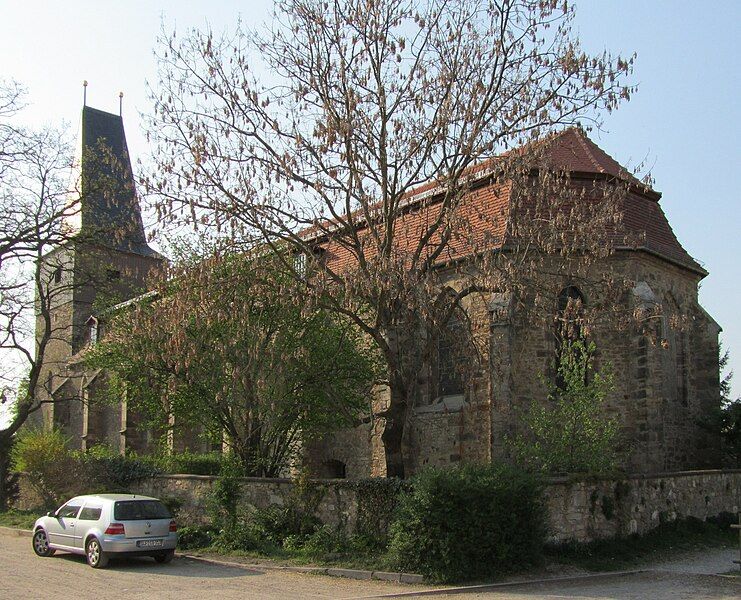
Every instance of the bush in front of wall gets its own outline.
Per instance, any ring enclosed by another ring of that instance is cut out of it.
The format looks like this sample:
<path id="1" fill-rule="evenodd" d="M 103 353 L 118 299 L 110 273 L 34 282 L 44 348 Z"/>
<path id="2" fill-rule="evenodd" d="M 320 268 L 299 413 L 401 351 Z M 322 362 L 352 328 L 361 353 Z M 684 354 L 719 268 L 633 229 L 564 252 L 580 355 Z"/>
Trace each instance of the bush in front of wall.
<path id="1" fill-rule="evenodd" d="M 540 483 L 536 477 L 514 467 L 502 465 L 469 465 L 454 469 L 430 469 L 421 473 L 410 482 L 409 489 L 401 493 L 394 522 L 391 527 L 390 560 L 402 571 L 420 573 L 430 580 L 444 582 L 491 578 L 510 571 L 536 564 L 540 561 L 545 538 L 545 508 L 542 500 Z"/>

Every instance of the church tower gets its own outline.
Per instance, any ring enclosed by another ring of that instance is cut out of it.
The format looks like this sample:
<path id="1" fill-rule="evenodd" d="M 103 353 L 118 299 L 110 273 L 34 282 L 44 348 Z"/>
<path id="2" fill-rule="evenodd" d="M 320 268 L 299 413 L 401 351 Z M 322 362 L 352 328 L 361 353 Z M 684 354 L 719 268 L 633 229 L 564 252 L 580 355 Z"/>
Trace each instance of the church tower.
<path id="1" fill-rule="evenodd" d="M 41 298 L 37 292 L 37 340 L 44 330 L 38 305 L 46 300 L 52 334 L 44 356 L 38 394 L 53 401 L 43 406 L 44 425 L 60 427 L 82 449 L 98 442 L 115 440 L 123 451 L 126 434 L 126 407 L 91 407 L 87 400 L 100 374 L 86 372 L 81 364 L 81 351 L 97 337 L 97 322 L 93 315 L 100 310 L 135 297 L 147 291 L 147 282 L 164 264 L 164 258 L 147 244 L 121 116 L 84 106 L 82 110 L 77 163 L 79 174 L 75 194 L 71 199 L 67 224 L 69 235 L 68 240 L 43 257 L 42 279 L 48 287 L 47 298 Z"/>

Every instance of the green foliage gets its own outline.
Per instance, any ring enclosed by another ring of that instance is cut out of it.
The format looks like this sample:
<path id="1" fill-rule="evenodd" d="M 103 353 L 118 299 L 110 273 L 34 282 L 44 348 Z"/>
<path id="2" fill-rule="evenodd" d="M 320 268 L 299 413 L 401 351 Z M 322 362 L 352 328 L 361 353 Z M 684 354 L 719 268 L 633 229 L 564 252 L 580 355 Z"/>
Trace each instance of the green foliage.
<path id="1" fill-rule="evenodd" d="M 78 472 L 85 483 L 86 491 L 90 493 L 101 492 L 129 492 L 132 484 L 159 474 L 161 470 L 149 463 L 134 456 L 124 456 L 113 451 L 109 446 L 97 445 L 83 452 L 73 452 L 70 457 L 79 464 Z"/>
<path id="2" fill-rule="evenodd" d="M 164 453 L 151 455 L 141 456 L 140 460 L 148 463 L 162 472 L 173 474 L 210 475 L 216 476 L 220 473 L 223 459 L 223 455 L 217 452 L 201 453 L 196 453 L 187 451 L 171 454 Z"/>
<path id="3" fill-rule="evenodd" d="M 175 454 L 167 457 L 167 472 L 171 473 L 205 475 L 216 475 L 220 472 L 223 458 L 222 454 L 214 452 L 208 453 L 194 453 L 186 451 L 186 452 Z"/>
<path id="4" fill-rule="evenodd" d="M 315 513 L 326 491 L 325 487 L 310 480 L 307 473 L 302 472 L 294 481 L 289 494 L 285 497 L 282 505 L 274 505 L 264 509 L 255 510 L 251 516 L 252 521 L 263 537 L 271 543 L 282 547 L 287 538 L 305 538 L 313 533 L 322 525 Z"/>
<path id="5" fill-rule="evenodd" d="M 276 549 L 271 540 L 267 539 L 263 534 L 259 527 L 250 519 L 238 518 L 232 525 L 225 529 L 219 530 L 218 534 L 213 538 L 212 546 L 218 550 L 227 551 L 256 552 L 268 552 Z"/>
<path id="6" fill-rule="evenodd" d="M 39 516 L 38 511 L 29 511 L 12 509 L 4 512 L 0 511 L 0 526 L 24 529 L 31 529 Z"/>
<path id="7" fill-rule="evenodd" d="M 178 548 L 181 550 L 188 550 L 205 548 L 211 546 L 219 533 L 213 527 L 201 526 L 184 526 L 179 528 L 178 533 Z"/>
<path id="8" fill-rule="evenodd" d="M 512 452 L 517 462 L 528 469 L 548 474 L 565 473 L 605 473 L 615 470 L 616 456 L 617 422 L 604 414 L 604 399 L 614 387 L 612 373 L 608 367 L 598 372 L 593 367 L 594 344 L 586 344 L 581 341 L 565 342 L 561 355 L 558 373 L 561 385 L 549 384 L 548 406 L 534 401 L 523 417 L 524 432 L 509 440 Z"/>
<path id="9" fill-rule="evenodd" d="M 732 468 L 741 468 L 741 398 L 731 399 L 731 383 L 734 375 L 732 371 L 726 372 L 730 353 L 719 348 L 720 392 L 720 401 L 717 407 L 701 417 L 698 421 L 698 425 L 707 431 L 712 437 L 720 436 L 721 448 L 721 466 Z"/>
<path id="10" fill-rule="evenodd" d="M 69 439 L 58 429 L 46 430 L 28 428 L 20 431 L 17 435 L 11 454 L 12 467 L 15 472 L 23 472 L 27 474 L 29 483 L 39 496 L 45 508 L 55 508 L 67 497 L 73 493 L 72 489 L 76 482 L 72 475 L 75 471 L 72 466 L 73 458 L 68 446 Z"/>
<path id="11" fill-rule="evenodd" d="M 409 490 L 401 493 L 396 518 L 391 528 L 390 557 L 398 569 L 420 573 L 433 581 L 446 582 L 491 577 L 538 562 L 545 536 L 545 509 L 542 503 L 540 485 L 534 476 L 511 467 L 500 465 L 466 466 L 450 470 L 430 469 L 421 473 L 411 481 Z"/>
<path id="12" fill-rule="evenodd" d="M 222 462 L 218 478 L 215 481 L 208 500 L 208 507 L 212 523 L 217 527 L 227 532 L 237 525 L 239 500 L 241 496 L 241 479 L 244 474 L 241 466 L 234 456 L 228 456 Z"/>
<path id="13" fill-rule="evenodd" d="M 89 366 L 110 371 L 108 397 L 117 402 L 125 392 L 129 404 L 146 416 L 149 425 L 165 432 L 174 419 L 177 426 L 201 428 L 209 439 L 222 439 L 242 463 L 246 475 L 277 477 L 288 464 L 300 438 L 306 439 L 353 424 L 357 416 L 367 409 L 367 393 L 376 376 L 376 356 L 366 348 L 358 331 L 348 321 L 304 302 L 299 284 L 283 272 L 281 257 L 261 256 L 259 260 L 241 255 L 218 255 L 195 265 L 189 263 L 164 284 L 157 300 L 143 302 L 111 317 L 105 339 L 86 356 Z"/>
<path id="14" fill-rule="evenodd" d="M 27 473 L 29 483 L 41 498 L 45 508 L 56 508 L 62 501 L 75 494 L 102 492 L 128 492 L 132 484 L 160 473 L 159 469 L 140 459 L 119 455 L 107 446 L 97 445 L 85 451 L 71 451 L 68 446 L 69 441 L 60 430 L 27 429 L 18 434 L 16 443 L 12 454 L 13 470 Z"/>
<path id="15" fill-rule="evenodd" d="M 357 513 L 355 530 L 356 534 L 353 542 L 367 548 L 372 548 L 379 551 L 384 550 L 388 544 L 388 527 L 392 523 L 399 496 L 406 486 L 405 482 L 397 478 L 370 478 L 366 479 L 344 481 L 339 485 L 354 490 L 357 501 Z"/>

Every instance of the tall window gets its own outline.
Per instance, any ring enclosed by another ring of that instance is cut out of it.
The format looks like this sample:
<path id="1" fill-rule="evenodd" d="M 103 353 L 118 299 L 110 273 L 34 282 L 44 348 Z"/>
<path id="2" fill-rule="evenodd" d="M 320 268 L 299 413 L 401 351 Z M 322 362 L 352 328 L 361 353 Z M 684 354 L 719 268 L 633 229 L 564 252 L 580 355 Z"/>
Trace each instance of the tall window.
<path id="1" fill-rule="evenodd" d="M 556 353 L 555 360 L 556 385 L 560 388 L 565 385 L 559 369 L 561 362 L 563 350 L 566 345 L 584 339 L 583 324 L 583 318 L 585 302 L 582 294 L 576 286 L 567 286 L 558 294 L 557 310 L 555 326 Z"/>
<path id="2" fill-rule="evenodd" d="M 438 340 L 438 396 L 460 395 L 464 393 L 464 385 L 463 370 L 465 366 L 465 359 L 463 349 L 465 345 L 464 337 L 465 333 L 461 321 L 454 317 L 449 321 L 444 329 L 440 334 Z"/>
<path id="3" fill-rule="evenodd" d="M 681 310 L 678 304 L 670 293 L 664 299 L 663 308 L 664 314 L 662 320 L 662 336 L 664 341 L 665 351 L 662 359 L 665 366 L 667 382 L 675 397 L 684 406 L 688 406 L 688 387 L 687 383 L 688 375 L 686 348 L 686 338 L 681 316 Z"/>

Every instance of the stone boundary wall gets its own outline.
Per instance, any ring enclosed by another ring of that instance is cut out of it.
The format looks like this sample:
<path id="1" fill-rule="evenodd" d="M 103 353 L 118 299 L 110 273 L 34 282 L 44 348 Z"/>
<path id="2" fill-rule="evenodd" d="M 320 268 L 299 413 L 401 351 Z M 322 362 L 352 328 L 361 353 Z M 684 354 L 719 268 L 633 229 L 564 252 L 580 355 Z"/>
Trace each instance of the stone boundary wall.
<path id="1" fill-rule="evenodd" d="M 704 520 L 724 513 L 737 513 L 741 508 L 741 470 L 711 470 L 628 476 L 618 479 L 595 478 L 585 479 L 568 478 L 552 479 L 545 486 L 544 494 L 549 516 L 549 540 L 555 543 L 574 541 L 584 542 L 647 532 L 664 522 L 684 517 L 694 517 Z M 181 523 L 205 522 L 207 498 L 216 478 L 211 476 L 187 475 L 162 475 L 141 482 L 131 492 L 168 499 L 176 499 L 181 504 L 180 515 Z M 317 480 L 327 489 L 315 513 L 323 523 L 333 526 L 345 526 L 353 532 L 357 518 L 356 490 L 341 483 L 346 480 Z M 241 506 L 246 510 L 284 504 L 294 488 L 290 479 L 243 478 Z M 30 508 L 36 502 L 26 483 L 22 483 L 22 491 L 17 508 Z"/>
<path id="2" fill-rule="evenodd" d="M 582 542 L 645 533 L 665 522 L 684 517 L 693 517 L 703 520 L 717 516 L 722 513 L 737 513 L 741 508 L 741 470 L 710 470 L 668 473 L 655 475 L 635 475 L 617 479 L 576 480 L 567 478 L 551 480 L 544 491 L 550 517 L 550 537 L 552 542 L 578 541 Z"/>

